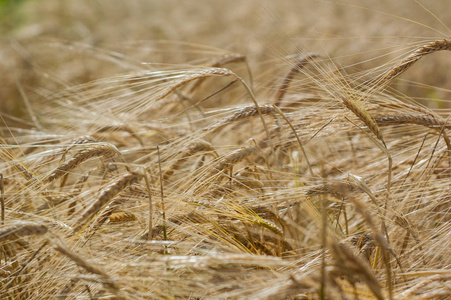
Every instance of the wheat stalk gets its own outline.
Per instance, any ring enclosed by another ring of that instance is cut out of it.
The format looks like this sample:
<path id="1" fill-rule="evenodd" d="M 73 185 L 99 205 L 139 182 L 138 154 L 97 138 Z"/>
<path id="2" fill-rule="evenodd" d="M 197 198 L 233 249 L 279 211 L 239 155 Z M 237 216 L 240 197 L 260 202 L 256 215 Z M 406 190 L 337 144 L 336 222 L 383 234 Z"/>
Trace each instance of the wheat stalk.
<path id="1" fill-rule="evenodd" d="M 5 220 L 5 210 L 4 193 L 4 186 L 3 175 L 0 171 L 0 195 L 1 213 L 1 225 L 3 225 Z"/>

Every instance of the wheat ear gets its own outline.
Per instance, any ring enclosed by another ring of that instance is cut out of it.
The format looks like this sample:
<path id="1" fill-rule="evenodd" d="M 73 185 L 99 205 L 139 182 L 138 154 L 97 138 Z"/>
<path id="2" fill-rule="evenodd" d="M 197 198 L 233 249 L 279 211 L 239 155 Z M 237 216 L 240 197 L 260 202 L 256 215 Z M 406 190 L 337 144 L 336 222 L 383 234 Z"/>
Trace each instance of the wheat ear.
<path id="1" fill-rule="evenodd" d="M 102 278 L 102 283 L 108 288 L 116 294 L 119 290 L 117 285 L 111 277 L 102 270 L 97 267 L 90 264 L 82 258 L 82 257 L 71 251 L 64 246 L 59 243 L 55 242 L 54 249 L 68 258 L 72 261 L 78 266 L 90 273 L 98 275 Z"/>
<path id="2" fill-rule="evenodd" d="M 234 73 L 227 69 L 223 68 L 206 68 L 208 69 L 201 70 L 185 76 L 181 79 L 175 81 L 169 86 L 160 93 L 154 100 L 155 101 L 161 100 L 179 88 L 186 84 L 195 80 L 202 79 L 213 76 L 222 76 L 226 77 L 231 76 L 237 77 Z"/>
<path id="3" fill-rule="evenodd" d="M 248 106 L 243 108 L 236 112 L 231 116 L 227 117 L 208 127 L 203 129 L 205 131 L 212 132 L 221 128 L 229 124 L 239 120 L 243 120 L 243 119 L 258 115 L 258 111 L 256 107 L 253 104 L 252 106 Z M 259 107 L 262 115 L 273 114 L 275 110 L 271 105 L 262 105 Z"/>
<path id="4" fill-rule="evenodd" d="M 283 230 L 274 223 L 261 217 L 257 215 L 251 217 L 249 221 L 253 224 L 266 228 L 275 233 L 281 236 L 283 236 Z"/>
<path id="5" fill-rule="evenodd" d="M 48 229 L 45 225 L 37 223 L 31 222 L 17 222 L 14 224 L 0 229 L 0 242 L 7 240 L 11 238 L 18 237 L 33 235 L 42 235 L 47 233 Z"/>
<path id="6" fill-rule="evenodd" d="M 124 175 L 106 187 L 102 190 L 98 199 L 94 202 L 84 211 L 79 219 L 75 222 L 76 226 L 73 231 L 75 233 L 81 230 L 93 217 L 97 213 L 111 202 L 113 198 L 128 186 L 138 181 L 142 176 L 141 174 L 135 172 L 131 172 Z"/>
<path id="7" fill-rule="evenodd" d="M 310 53 L 297 59 L 293 66 L 284 78 L 282 82 L 277 89 L 273 97 L 273 103 L 275 106 L 279 106 L 291 82 L 295 75 L 296 74 L 300 72 L 309 62 L 311 60 L 320 57 L 320 55 L 314 53 Z"/>
<path id="8" fill-rule="evenodd" d="M 19 171 L 22 176 L 30 183 L 34 185 L 38 188 L 41 189 L 42 187 L 41 182 L 22 164 L 12 160 L 11 159 L 10 163 L 13 164 L 14 168 Z"/>
<path id="9" fill-rule="evenodd" d="M 353 97 L 351 94 L 351 100 L 346 97 L 342 97 L 341 99 L 344 105 L 360 119 L 381 142 L 385 145 L 385 143 L 383 139 L 383 137 L 377 124 L 367 111 L 365 109 L 358 99 L 352 99 Z"/>
<path id="10" fill-rule="evenodd" d="M 386 116 L 375 119 L 375 121 L 379 126 L 383 126 L 405 124 L 412 124 L 419 125 L 435 129 L 437 132 L 442 133 L 446 144 L 449 151 L 449 155 L 451 156 L 451 142 L 448 135 L 444 129 L 446 128 L 450 128 L 451 126 L 448 122 L 442 119 L 437 119 L 428 115 L 395 115 L 391 116 Z"/>
<path id="11" fill-rule="evenodd" d="M 217 161 L 215 165 L 200 178 L 197 179 L 200 183 L 200 186 L 194 189 L 196 193 L 200 192 L 202 187 L 203 187 L 216 178 L 220 174 L 226 170 L 231 168 L 235 164 L 237 163 L 258 150 L 258 148 L 254 146 L 246 146 L 231 152 Z M 212 192 L 221 192 L 222 188 L 217 189 Z"/>
<path id="12" fill-rule="evenodd" d="M 114 146 L 109 144 L 105 144 L 83 150 L 76 154 L 75 156 L 65 163 L 56 168 L 51 174 L 44 179 L 44 182 L 49 183 L 60 178 L 84 162 L 92 158 L 99 157 L 111 158 L 120 151 Z"/>
<path id="13" fill-rule="evenodd" d="M 356 276 L 357 274 L 364 281 L 377 299 L 382 300 L 384 299 L 381 288 L 374 274 L 365 261 L 364 261 L 354 254 L 348 249 L 344 245 L 337 243 L 333 241 L 330 246 L 332 255 L 335 258 L 336 268 L 333 272 L 340 273 L 340 275 L 345 275 L 347 279 L 352 283 L 350 284 L 355 284 L 357 279 Z"/>
<path id="14" fill-rule="evenodd" d="M 117 131 L 124 131 L 128 133 L 134 138 L 138 141 L 141 146 L 144 146 L 144 143 L 137 133 L 129 126 L 125 124 L 118 124 L 114 125 L 109 125 L 103 126 L 96 131 L 99 133 Z"/>
<path id="15" fill-rule="evenodd" d="M 443 127 L 447 128 L 447 129 L 451 128 L 451 123 L 448 123 L 443 120 L 432 117 L 429 115 L 412 115 L 408 114 L 406 115 L 396 115 L 386 116 L 380 117 L 375 119 L 375 122 L 380 126 L 396 125 L 405 124 L 412 124 L 421 125 L 427 127 L 439 129 Z"/>
<path id="16" fill-rule="evenodd" d="M 166 172 L 162 175 L 163 180 L 167 180 L 175 171 L 179 169 L 183 162 L 185 161 L 191 156 L 198 152 L 203 152 L 210 151 L 214 153 L 215 153 L 215 151 L 211 144 L 203 140 L 199 140 L 190 144 L 187 148 L 183 153 L 180 158 L 177 159 Z"/>
<path id="17" fill-rule="evenodd" d="M 445 50 L 451 50 L 451 41 L 445 39 L 443 40 L 435 41 L 424 45 L 417 49 L 410 55 L 404 59 L 400 61 L 397 65 L 383 76 L 381 80 L 383 84 L 387 84 L 395 78 L 403 73 L 424 56 L 438 51 Z"/>
<path id="18" fill-rule="evenodd" d="M 248 71 L 249 77 L 252 83 L 252 74 L 248 65 L 247 62 L 246 56 L 239 54 L 229 54 L 221 57 L 218 60 L 211 64 L 211 67 L 215 68 L 219 68 L 232 63 L 245 63 Z M 205 78 L 203 78 L 199 80 L 191 87 L 190 92 L 192 92 L 201 86 L 202 84 L 205 80 Z"/>
<path id="19" fill-rule="evenodd" d="M 230 168 L 232 166 L 245 158 L 258 150 L 255 146 L 250 146 L 246 147 L 243 147 L 234 151 L 233 151 L 218 161 L 218 162 L 212 171 L 211 170 L 210 176 Z"/>

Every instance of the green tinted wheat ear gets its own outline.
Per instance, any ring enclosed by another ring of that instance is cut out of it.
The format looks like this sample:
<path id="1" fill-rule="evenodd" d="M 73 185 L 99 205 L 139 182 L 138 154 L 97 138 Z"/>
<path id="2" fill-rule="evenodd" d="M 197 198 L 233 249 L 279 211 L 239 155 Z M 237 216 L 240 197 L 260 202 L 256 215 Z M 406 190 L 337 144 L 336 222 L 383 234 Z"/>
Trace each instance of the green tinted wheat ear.
<path id="1" fill-rule="evenodd" d="M 438 40 L 440 41 L 435 41 L 422 46 L 416 50 L 410 55 L 404 59 L 400 61 L 397 65 L 383 76 L 381 80 L 383 84 L 387 84 L 395 78 L 403 73 L 424 56 L 438 51 L 445 50 L 451 50 L 451 41 L 447 40 Z"/>
<path id="2" fill-rule="evenodd" d="M 47 227 L 41 224 L 32 222 L 16 222 L 15 224 L 4 227 L 0 229 L 0 242 L 5 241 L 11 238 L 18 237 L 33 235 L 42 235 L 48 232 Z"/>
<path id="3" fill-rule="evenodd" d="M 109 204 L 113 199 L 117 195 L 128 186 L 129 186 L 138 181 L 142 176 L 142 175 L 135 172 L 131 172 L 124 175 L 103 189 L 100 193 L 99 198 L 95 201 L 84 211 L 79 219 L 75 222 L 75 226 L 73 232 L 75 233 L 81 230 L 94 216 L 96 214 Z"/>
<path id="4" fill-rule="evenodd" d="M 377 138 L 383 142 L 384 142 L 382 135 L 377 124 L 367 111 L 365 109 L 359 99 L 355 98 L 357 96 L 349 95 L 350 98 L 344 97 L 341 98 L 343 104 L 361 120 L 370 130 Z"/>
<path id="5" fill-rule="evenodd" d="M 257 215 L 256 216 L 250 219 L 249 221 L 254 224 L 268 229 L 273 232 L 281 236 L 283 236 L 283 230 L 274 223 L 270 221 L 266 220 L 261 217 Z"/>
<path id="6" fill-rule="evenodd" d="M 83 150 L 76 154 L 75 156 L 65 163 L 56 168 L 47 178 L 45 178 L 44 182 L 48 183 L 60 178 L 84 162 L 92 158 L 101 157 L 110 158 L 114 156 L 119 152 L 117 148 L 112 145 L 104 144 Z"/>

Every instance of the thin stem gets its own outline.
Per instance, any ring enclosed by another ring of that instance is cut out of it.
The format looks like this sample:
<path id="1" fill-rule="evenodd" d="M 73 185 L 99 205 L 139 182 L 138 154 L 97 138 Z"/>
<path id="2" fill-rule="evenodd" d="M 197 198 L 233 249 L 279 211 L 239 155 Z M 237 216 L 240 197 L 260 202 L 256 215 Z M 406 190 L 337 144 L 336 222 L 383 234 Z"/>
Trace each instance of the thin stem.
<path id="1" fill-rule="evenodd" d="M 158 163 L 159 169 L 160 185 L 161 203 L 162 207 L 163 227 L 163 240 L 166 241 L 167 239 L 166 220 L 165 209 L 164 194 L 163 183 L 161 167 L 161 163 L 159 146 L 157 146 Z M 165 254 L 167 254 L 167 246 L 165 243 Z"/>
<path id="2" fill-rule="evenodd" d="M 309 170 L 311 176 L 314 177 L 314 174 L 309 161 L 305 150 L 297 133 L 295 129 L 291 123 L 288 119 L 279 108 L 275 105 L 274 106 L 275 110 L 281 115 L 290 127 L 292 130 L 295 136 L 302 151 L 307 163 Z"/>
<path id="3" fill-rule="evenodd" d="M 153 231 L 153 226 L 152 219 L 153 211 L 152 198 L 150 184 L 148 177 L 147 169 L 143 171 L 145 172 L 144 177 L 149 198 L 149 229 L 148 233 L 147 240 L 151 240 L 152 239 Z"/>
<path id="4" fill-rule="evenodd" d="M 4 194 L 4 190 L 3 175 L 4 174 L 0 173 L 0 193 L 1 211 L 1 223 L 3 226 L 5 219 L 5 211 Z"/>

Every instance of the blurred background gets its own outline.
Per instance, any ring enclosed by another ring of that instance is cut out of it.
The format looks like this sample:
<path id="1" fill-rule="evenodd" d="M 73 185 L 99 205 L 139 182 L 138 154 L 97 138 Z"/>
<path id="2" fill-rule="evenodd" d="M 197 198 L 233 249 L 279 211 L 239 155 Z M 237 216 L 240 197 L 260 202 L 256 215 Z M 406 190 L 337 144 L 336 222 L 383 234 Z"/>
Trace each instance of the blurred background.
<path id="1" fill-rule="evenodd" d="M 446 0 L 426 1 L 402 0 L 395 1 L 345 0 L 341 1 L 289 0 L 280 1 L 242 0 L 219 1 L 203 0 L 180 1 L 172 0 L 159 1 L 139 0 L 123 1 L 115 0 L 0 0 L 0 111 L 7 122 L 21 122 L 15 118 L 27 118 L 24 96 L 36 108 L 54 93 L 75 85 L 140 69 L 177 64 L 202 64 L 218 54 L 238 53 L 246 56 L 256 79 L 273 75 L 273 82 L 279 79 L 272 70 L 286 71 L 288 65 L 285 58 L 293 54 L 308 52 L 318 52 L 329 56 L 342 66 L 351 66 L 348 71 L 368 70 L 402 58 L 418 46 L 432 40 L 448 38 L 451 34 L 451 11 Z M 395 83 L 399 91 L 419 101 L 427 100 L 427 104 L 437 109 L 446 109 L 449 98 L 451 57 L 449 53 L 437 53 L 422 60 L 414 66 Z"/>

